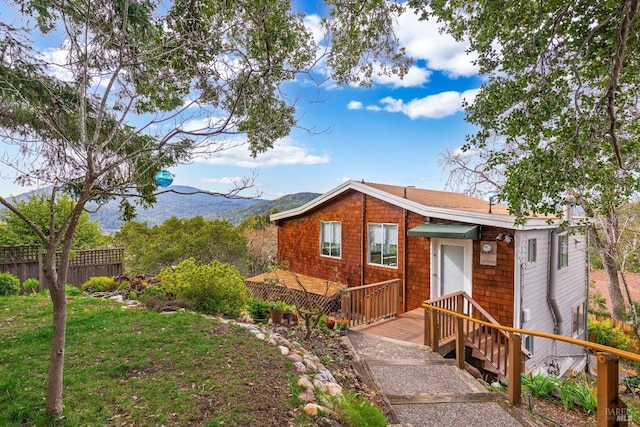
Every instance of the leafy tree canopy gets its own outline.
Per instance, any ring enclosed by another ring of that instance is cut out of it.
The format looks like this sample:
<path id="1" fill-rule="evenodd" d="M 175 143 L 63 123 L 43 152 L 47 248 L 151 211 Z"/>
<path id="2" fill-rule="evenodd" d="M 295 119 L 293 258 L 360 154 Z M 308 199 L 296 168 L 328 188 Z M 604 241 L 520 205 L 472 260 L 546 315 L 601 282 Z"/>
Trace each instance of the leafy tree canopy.
<path id="1" fill-rule="evenodd" d="M 27 199 L 14 201 L 15 206 L 31 221 L 36 224 L 47 236 L 51 232 L 56 233 L 71 213 L 75 204 L 69 195 L 64 195 L 56 200 L 54 207 L 54 213 L 53 230 L 50 230 L 50 202 L 46 194 L 31 194 Z M 38 235 L 20 218 L 8 209 L 2 209 L 0 213 L 0 245 L 25 245 L 42 243 Z M 88 249 L 101 247 L 108 243 L 109 237 L 101 233 L 97 222 L 91 221 L 88 213 L 82 212 L 74 235 L 72 248 L 76 250 Z"/>
<path id="2" fill-rule="evenodd" d="M 127 270 L 135 274 L 142 273 L 155 275 L 167 267 L 175 266 L 182 261 L 191 258 L 199 264 L 209 264 L 214 260 L 234 265 L 237 269 L 246 274 L 247 270 L 247 240 L 229 221 L 217 220 L 205 221 L 200 215 L 189 219 L 169 218 L 160 225 L 149 228 L 146 223 L 134 222 L 126 222 L 114 236 L 116 243 L 125 247 Z"/>
<path id="3" fill-rule="evenodd" d="M 425 16 L 436 15 L 455 37 L 468 39 L 472 50 L 478 52 L 480 71 L 488 77 L 474 103 L 467 106 L 468 120 L 479 127 L 478 133 L 470 136 L 464 148 L 468 154 L 483 151 L 485 171 L 499 169 L 504 172 L 505 182 L 501 189 L 501 198 L 508 202 L 512 212 L 533 213 L 561 213 L 567 197 L 571 197 L 591 216 L 607 214 L 639 190 L 640 124 L 637 103 L 640 84 L 637 71 L 640 65 L 640 44 L 638 39 L 637 2 L 624 0 L 595 3 L 585 0 L 475 2 L 463 0 L 413 0 L 410 5 L 423 9 Z"/>

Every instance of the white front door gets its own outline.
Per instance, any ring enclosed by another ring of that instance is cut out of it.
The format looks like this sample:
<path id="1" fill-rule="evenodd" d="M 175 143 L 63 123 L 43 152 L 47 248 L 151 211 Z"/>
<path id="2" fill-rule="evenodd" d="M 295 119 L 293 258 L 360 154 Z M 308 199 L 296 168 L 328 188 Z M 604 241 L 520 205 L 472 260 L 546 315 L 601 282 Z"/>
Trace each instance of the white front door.
<path id="1" fill-rule="evenodd" d="M 472 240 L 448 239 L 432 239 L 431 243 L 432 247 L 433 261 L 431 266 L 432 272 L 431 297 L 434 298 L 464 290 L 471 297 L 472 244 Z"/>

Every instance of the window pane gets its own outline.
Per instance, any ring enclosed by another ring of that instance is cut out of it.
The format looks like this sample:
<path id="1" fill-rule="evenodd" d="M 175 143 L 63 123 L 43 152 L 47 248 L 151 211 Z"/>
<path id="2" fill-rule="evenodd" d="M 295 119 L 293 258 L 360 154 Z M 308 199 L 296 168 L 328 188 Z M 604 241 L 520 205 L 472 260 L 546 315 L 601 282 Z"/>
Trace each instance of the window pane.
<path id="1" fill-rule="evenodd" d="M 559 243 L 558 253 L 559 257 L 558 264 L 558 268 L 560 269 L 568 266 L 568 255 L 569 237 L 566 233 L 564 236 L 559 236 L 558 245 Z"/>
<path id="2" fill-rule="evenodd" d="M 528 263 L 532 263 L 536 262 L 537 256 L 537 239 L 529 239 L 528 242 Z"/>
<path id="3" fill-rule="evenodd" d="M 395 225 L 383 225 L 384 230 L 385 240 L 383 248 L 383 265 L 397 266 L 398 233 L 398 227 Z"/>
<path id="4" fill-rule="evenodd" d="M 321 254 L 327 256 L 336 257 L 340 257 L 341 251 L 341 222 L 321 222 Z"/>
<path id="5" fill-rule="evenodd" d="M 368 228 L 369 234 L 369 263 L 374 264 L 382 265 L 397 266 L 398 226 L 391 224 L 369 224 Z"/>
<path id="6" fill-rule="evenodd" d="M 332 255 L 336 257 L 340 257 L 341 255 L 341 223 L 337 222 L 336 222 L 334 223 L 333 224 L 333 237 L 332 241 L 333 245 Z"/>
<path id="7" fill-rule="evenodd" d="M 369 263 L 376 264 L 381 264 L 382 256 L 382 225 L 378 224 L 369 224 Z"/>

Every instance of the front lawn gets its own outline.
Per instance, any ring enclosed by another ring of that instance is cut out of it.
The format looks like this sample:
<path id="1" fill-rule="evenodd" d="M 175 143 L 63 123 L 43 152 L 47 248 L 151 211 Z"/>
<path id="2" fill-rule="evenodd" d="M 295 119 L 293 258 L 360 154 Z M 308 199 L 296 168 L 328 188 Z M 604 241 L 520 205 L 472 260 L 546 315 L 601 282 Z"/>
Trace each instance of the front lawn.
<path id="1" fill-rule="evenodd" d="M 64 417 L 59 420 L 45 419 L 44 412 L 51 334 L 52 311 L 50 299 L 46 296 L 0 297 L 0 425 L 66 425 L 70 426 L 137 425 L 203 425 L 207 426 L 228 425 L 287 425 L 291 420 L 289 385 L 294 376 L 291 368 L 276 348 L 256 339 L 245 329 L 189 312 L 162 314 L 147 310 L 122 308 L 122 304 L 113 301 L 79 297 L 68 298 L 68 313 L 64 389 Z"/>

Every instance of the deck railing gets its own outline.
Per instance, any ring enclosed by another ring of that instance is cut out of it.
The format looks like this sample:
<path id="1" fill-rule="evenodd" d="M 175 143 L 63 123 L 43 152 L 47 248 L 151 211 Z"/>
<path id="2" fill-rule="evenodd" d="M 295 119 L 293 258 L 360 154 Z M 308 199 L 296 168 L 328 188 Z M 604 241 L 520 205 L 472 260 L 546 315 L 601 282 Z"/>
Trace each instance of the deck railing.
<path id="1" fill-rule="evenodd" d="M 345 289 L 342 298 L 342 315 L 350 321 L 350 326 L 354 326 L 371 323 L 396 316 L 398 312 L 400 285 L 400 278 L 391 280 L 367 285 Z"/>
<path id="2" fill-rule="evenodd" d="M 468 322 L 485 327 L 499 330 L 509 336 L 508 344 L 509 356 L 507 364 L 508 400 L 513 406 L 521 403 L 521 377 L 523 365 L 521 348 L 521 335 L 535 336 L 581 346 L 596 352 L 597 356 L 597 399 L 598 403 L 596 417 L 598 427 L 607 427 L 617 425 L 626 425 L 628 414 L 625 403 L 618 397 L 618 383 L 619 379 L 618 358 L 622 358 L 640 363 L 640 355 L 591 342 L 544 332 L 514 328 L 499 325 L 474 318 L 468 315 L 433 304 L 426 303 L 422 304 L 425 309 L 425 324 L 430 330 L 430 336 L 425 331 L 425 336 L 436 345 L 436 350 L 438 345 L 437 319 L 447 317 L 455 324 L 456 358 L 456 364 L 460 369 L 464 369 L 464 349 L 466 338 L 464 331 L 464 324 Z M 428 318 L 432 320 L 431 324 L 426 324 Z"/>
<path id="3" fill-rule="evenodd" d="M 461 291 L 423 302 L 426 305 L 433 306 L 466 315 L 467 318 L 458 319 L 447 315 L 442 312 L 434 311 L 425 314 L 425 345 L 430 345 L 435 352 L 440 345 L 454 341 L 458 330 L 464 331 L 466 342 L 478 351 L 500 376 L 507 376 L 507 362 L 509 354 L 509 335 L 499 329 L 474 322 L 470 319 L 476 319 L 495 326 L 501 326 L 494 318 L 466 293 Z M 526 356 L 531 356 L 525 348 L 521 349 Z M 462 323 L 458 329 L 458 321 Z"/>

